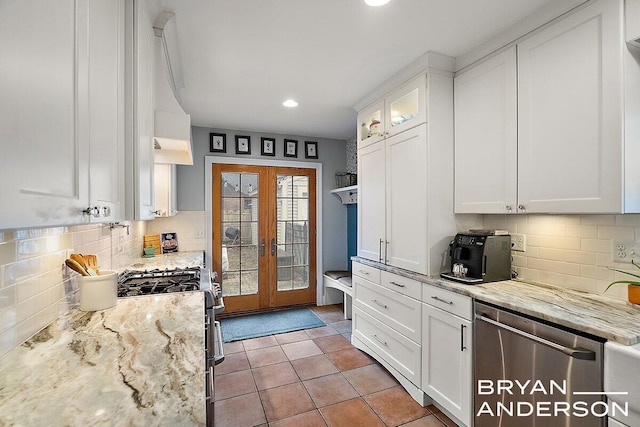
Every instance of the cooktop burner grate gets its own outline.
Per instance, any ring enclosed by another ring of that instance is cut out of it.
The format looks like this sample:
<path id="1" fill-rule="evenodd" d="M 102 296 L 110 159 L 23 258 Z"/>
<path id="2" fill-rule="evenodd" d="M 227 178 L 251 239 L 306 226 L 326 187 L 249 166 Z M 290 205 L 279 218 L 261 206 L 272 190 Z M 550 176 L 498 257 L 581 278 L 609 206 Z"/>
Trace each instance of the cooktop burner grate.
<path id="1" fill-rule="evenodd" d="M 139 271 L 133 270 L 126 270 L 121 273 L 118 278 L 118 297 L 134 296 L 176 292 L 196 291 L 200 289 L 200 267 L 181 268 L 160 270 L 161 269 Z"/>

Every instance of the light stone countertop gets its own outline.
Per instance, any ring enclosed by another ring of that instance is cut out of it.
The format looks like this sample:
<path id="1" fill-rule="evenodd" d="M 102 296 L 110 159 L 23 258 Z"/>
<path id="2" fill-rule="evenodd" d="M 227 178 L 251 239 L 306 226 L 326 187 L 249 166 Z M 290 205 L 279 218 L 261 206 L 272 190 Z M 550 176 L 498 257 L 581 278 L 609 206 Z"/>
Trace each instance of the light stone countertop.
<path id="1" fill-rule="evenodd" d="M 567 327 L 626 345 L 640 344 L 640 306 L 609 296 L 578 291 L 544 284 L 527 282 L 520 280 L 512 280 L 473 285 L 468 285 L 436 277 L 426 276 L 358 257 L 352 257 L 353 261 L 406 277 L 493 304 Z"/>
<path id="2" fill-rule="evenodd" d="M 152 296 L 143 296 L 119 299 L 116 307 L 96 312 L 84 312 L 75 310 L 55 321 L 25 343 L 0 358 L 0 426 L 49 426 L 54 425 L 77 426 L 101 425 L 118 426 L 148 426 L 152 425 L 181 426 L 202 426 L 206 425 L 204 331 L 204 299 L 201 292 L 187 292 Z"/>
<path id="3" fill-rule="evenodd" d="M 177 268 L 196 267 L 197 266 L 202 267 L 204 263 L 204 251 L 187 251 L 185 252 L 179 252 L 156 255 L 152 257 L 140 257 L 131 260 L 131 264 L 125 268 L 127 269 L 134 270 L 170 269 Z"/>

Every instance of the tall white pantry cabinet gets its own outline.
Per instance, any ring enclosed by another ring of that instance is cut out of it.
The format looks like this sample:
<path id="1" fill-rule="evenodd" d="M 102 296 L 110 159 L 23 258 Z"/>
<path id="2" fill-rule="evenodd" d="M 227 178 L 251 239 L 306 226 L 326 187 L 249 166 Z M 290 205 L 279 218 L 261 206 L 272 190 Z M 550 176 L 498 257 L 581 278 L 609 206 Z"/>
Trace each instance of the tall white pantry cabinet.
<path id="1" fill-rule="evenodd" d="M 358 136 L 358 256 L 419 273 L 436 275 L 443 269 L 447 245 L 457 229 L 453 211 L 453 92 L 453 59 L 450 70 L 443 70 L 431 68 L 400 87 L 401 91 L 392 91 L 384 99 L 373 104 L 386 106 L 384 112 L 377 117 L 385 117 L 386 126 L 402 127 L 402 131 L 383 129 L 381 135 L 375 134 L 369 138 Z M 358 120 L 360 136 L 371 121 L 372 108 L 365 108 Z M 409 109 L 412 113 L 403 113 L 401 108 L 395 109 L 399 101 L 418 106 Z"/>

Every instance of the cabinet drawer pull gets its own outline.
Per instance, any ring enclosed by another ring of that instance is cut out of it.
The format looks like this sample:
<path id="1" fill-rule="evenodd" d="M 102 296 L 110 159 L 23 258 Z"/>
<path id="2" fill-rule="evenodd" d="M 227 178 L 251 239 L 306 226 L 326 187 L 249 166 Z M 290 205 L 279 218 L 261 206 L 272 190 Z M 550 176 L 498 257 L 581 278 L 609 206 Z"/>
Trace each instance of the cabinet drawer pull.
<path id="1" fill-rule="evenodd" d="M 403 288 L 406 286 L 404 284 L 400 284 L 393 281 L 390 281 L 389 283 L 396 286 Z"/>
<path id="2" fill-rule="evenodd" d="M 461 350 L 459 351 L 464 351 L 467 347 L 465 346 L 464 339 L 464 331 L 466 327 L 465 325 L 461 324 L 460 332 L 461 334 Z"/>
<path id="3" fill-rule="evenodd" d="M 373 302 L 378 305 L 386 309 L 388 308 L 388 306 L 374 299 Z"/>
<path id="4" fill-rule="evenodd" d="M 453 303 L 452 301 L 448 301 L 440 298 L 436 296 L 431 296 L 431 298 L 435 300 L 449 305 L 453 305 Z"/>
<path id="5" fill-rule="evenodd" d="M 388 347 L 388 345 L 386 341 L 381 340 L 378 336 L 374 334 L 373 337 L 375 340 L 382 344 L 386 347 Z"/>
<path id="6" fill-rule="evenodd" d="M 369 275 L 370 273 L 366 271 L 360 270 L 359 269 L 359 273 L 366 275 Z"/>

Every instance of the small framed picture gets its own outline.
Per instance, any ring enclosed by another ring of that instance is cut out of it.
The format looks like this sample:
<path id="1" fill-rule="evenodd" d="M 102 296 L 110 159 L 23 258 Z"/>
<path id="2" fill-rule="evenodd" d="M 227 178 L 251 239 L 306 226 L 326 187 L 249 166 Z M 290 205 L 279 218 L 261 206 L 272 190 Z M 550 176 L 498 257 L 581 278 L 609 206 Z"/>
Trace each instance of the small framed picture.
<path id="1" fill-rule="evenodd" d="M 162 233 L 161 235 L 162 253 L 169 253 L 178 252 L 178 239 L 176 233 Z"/>
<path id="2" fill-rule="evenodd" d="M 210 133 L 210 152 L 221 152 L 226 153 L 226 134 L 218 133 Z"/>
<path id="3" fill-rule="evenodd" d="M 287 157 L 297 157 L 297 152 L 298 140 L 284 139 L 284 156 Z"/>
<path id="4" fill-rule="evenodd" d="M 275 156 L 275 139 L 273 138 L 268 138 L 262 137 L 261 140 L 261 155 L 266 156 Z"/>
<path id="5" fill-rule="evenodd" d="M 318 159 L 317 142 L 313 141 L 305 141 L 305 158 L 314 159 Z"/>
<path id="6" fill-rule="evenodd" d="M 251 154 L 251 151 L 250 136 L 236 135 L 235 138 L 235 148 L 236 154 Z"/>

